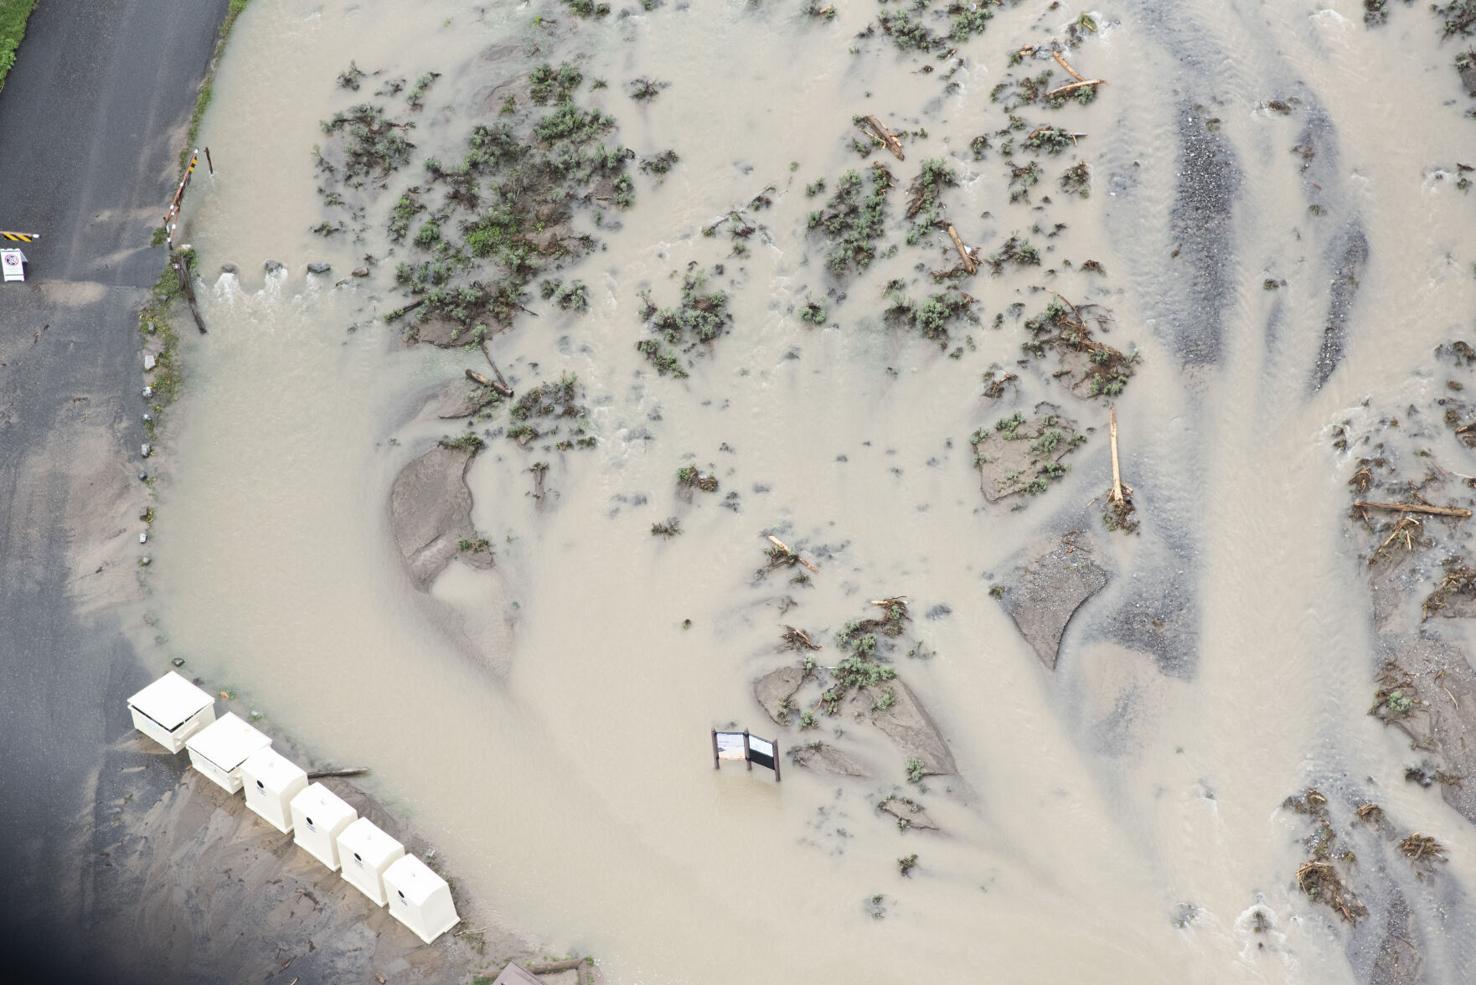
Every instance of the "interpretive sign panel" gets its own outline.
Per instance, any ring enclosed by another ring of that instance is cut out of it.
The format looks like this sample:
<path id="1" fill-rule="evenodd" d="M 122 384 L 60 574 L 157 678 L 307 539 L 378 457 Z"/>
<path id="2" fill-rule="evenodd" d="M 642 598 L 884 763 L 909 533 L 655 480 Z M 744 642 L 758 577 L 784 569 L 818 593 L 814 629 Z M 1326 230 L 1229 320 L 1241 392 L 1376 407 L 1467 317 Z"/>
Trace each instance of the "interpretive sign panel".
<path id="1" fill-rule="evenodd" d="M 755 763 L 773 771 L 777 782 L 781 779 L 778 743 L 755 736 L 747 732 L 732 732 L 712 730 L 712 744 L 715 769 L 719 768 L 722 760 L 744 761 L 750 770 Z"/>

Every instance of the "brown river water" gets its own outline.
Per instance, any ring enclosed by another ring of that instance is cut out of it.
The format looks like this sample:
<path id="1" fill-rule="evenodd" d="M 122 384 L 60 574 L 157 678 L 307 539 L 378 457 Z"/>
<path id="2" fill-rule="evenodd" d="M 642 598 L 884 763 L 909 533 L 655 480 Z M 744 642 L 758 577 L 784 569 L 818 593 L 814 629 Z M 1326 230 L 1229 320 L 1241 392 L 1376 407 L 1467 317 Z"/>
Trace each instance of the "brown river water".
<path id="1" fill-rule="evenodd" d="M 954 91 L 867 27 L 877 7 L 851 0 L 832 23 L 804 16 L 802 2 L 670 4 L 585 23 L 556 5 L 254 0 L 234 31 L 202 134 L 219 171 L 192 186 L 182 234 L 200 253 L 207 337 L 185 339 L 186 394 L 171 412 L 150 599 L 177 654 L 328 761 L 372 766 L 371 789 L 429 837 L 479 911 L 558 952 L 593 953 L 610 983 L 993 981 L 1342 983 L 1366 980 L 1340 923 L 1295 887 L 1304 829 L 1281 801 L 1309 785 L 1362 784 L 1406 827 L 1437 835 L 1452 859 L 1412 905 L 1440 946 L 1427 949 L 1424 981 L 1471 982 L 1476 830 L 1436 798 L 1401 779 L 1408 745 L 1367 715 L 1374 664 L 1366 588 L 1344 529 L 1347 465 L 1328 435 L 1367 398 L 1397 409 L 1435 384 L 1413 372 L 1434 346 L 1470 324 L 1472 202 L 1439 176 L 1474 146 L 1434 20 L 1415 9 L 1370 32 L 1357 1 L 1117 3 L 1093 12 L 1100 29 L 1070 55 L 1086 75 L 1107 80 L 1096 102 L 1051 116 L 1086 136 L 1074 154 L 1093 166 L 1093 195 L 1036 212 L 1007 202 L 1002 162 L 972 160 L 969 138 L 1003 125 L 989 94 L 1019 46 L 1058 37 L 1085 10 L 1036 2 L 1002 10 L 966 52 Z M 458 146 L 497 83 L 528 70 L 530 44 L 611 83 L 595 95 L 639 154 L 674 147 L 682 159 L 570 273 L 589 284 L 591 310 L 579 317 L 541 303 L 494 347 L 514 386 L 573 372 L 585 386 L 597 447 L 551 458 L 544 501 L 532 498 L 531 453 L 494 438 L 469 471 L 475 523 L 497 553 L 491 571 L 453 564 L 424 595 L 403 574 L 385 506 L 393 476 L 438 437 L 462 427 L 417 413 L 436 386 L 486 362 L 479 352 L 406 347 L 381 315 L 403 302 L 385 263 L 350 281 L 363 253 L 388 253 L 382 232 L 324 240 L 311 153 L 330 114 L 361 98 L 334 85 L 349 61 L 387 76 L 442 72 L 413 135 L 418 157 Z M 1049 286 L 1113 308 L 1112 342 L 1143 357 L 1118 405 L 1125 477 L 1136 489 L 1140 534 L 1108 534 L 1099 517 L 1109 471 L 1104 402 L 1075 400 L 1066 410 L 1093 432 L 1066 477 L 1019 512 L 981 498 L 968 435 L 1052 393 L 1033 363 L 1014 396 L 985 401 L 980 376 L 1019 359 L 1019 329 L 990 322 L 1045 274 L 981 272 L 964 286 L 983 306 L 962 359 L 881 322 L 881 285 L 919 275 L 906 249 L 846 285 L 824 328 L 803 324 L 794 310 L 828 286 L 821 246 L 805 235 L 806 183 L 862 165 L 849 144 L 860 112 L 915 131 L 899 181 L 927 157 L 946 157 L 961 173 L 950 214 L 984 253 L 1043 217 L 1069 224 L 1045 262 L 1100 260 L 1105 278 L 1063 270 Z M 784 623 L 831 632 L 891 595 L 906 595 L 929 659 L 895 659 L 950 744 L 960 775 L 907 783 L 902 756 L 878 734 L 826 719 L 817 733 L 773 726 L 753 699 L 751 681 L 794 657 L 774 650 Z M 641 287 L 671 303 L 673 269 L 722 261 L 729 243 L 699 229 L 774 185 L 748 256 L 732 260 L 734 329 L 683 381 L 657 377 L 636 352 Z M 1025 546 L 1076 527 L 1088 530 L 1111 582 L 1071 623 L 1056 671 L 1046 671 L 988 590 Z M 871 779 L 711 768 L 708 729 L 733 723 L 793 745 L 834 731 L 878 770 Z M 771 530 L 820 560 L 809 588 L 755 577 Z M 921 799 L 944 832 L 900 831 L 874 804 L 892 791 Z M 1324 340 L 1341 264 L 1361 254 L 1355 291 L 1334 350 Z M 686 463 L 714 471 L 722 491 L 684 501 L 671 478 Z M 632 102 L 623 83 L 640 74 L 671 83 L 650 103 Z M 684 533 L 662 540 L 648 528 L 672 515 Z M 304 276 L 312 260 L 332 262 L 332 276 Z"/>

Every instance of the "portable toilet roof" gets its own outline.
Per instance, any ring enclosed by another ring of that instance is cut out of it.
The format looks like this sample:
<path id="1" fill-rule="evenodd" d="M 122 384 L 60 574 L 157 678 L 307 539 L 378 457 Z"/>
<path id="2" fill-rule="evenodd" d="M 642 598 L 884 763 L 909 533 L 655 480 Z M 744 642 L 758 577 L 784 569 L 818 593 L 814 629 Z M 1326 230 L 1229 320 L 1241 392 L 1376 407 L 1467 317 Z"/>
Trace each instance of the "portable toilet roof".
<path id="1" fill-rule="evenodd" d="M 307 772 L 272 748 L 263 748 L 252 754 L 241 766 L 241 776 L 246 802 L 250 809 L 284 833 L 292 829 L 290 800 L 308 786 Z"/>
<path id="2" fill-rule="evenodd" d="M 404 846 L 366 818 L 359 818 L 347 826 L 337 838 L 339 859 L 343 877 L 378 905 L 384 905 L 386 901 L 383 873 L 391 863 L 404 855 Z"/>
<path id="3" fill-rule="evenodd" d="M 295 843 L 330 869 L 337 870 L 339 866 L 337 837 L 357 816 L 357 811 L 320 782 L 314 782 L 297 794 L 290 803 Z"/>
<path id="4" fill-rule="evenodd" d="M 25 281 L 25 267 L 26 257 L 20 249 L 0 249 L 0 271 L 3 271 L 3 282 L 21 281 Z"/>
<path id="5" fill-rule="evenodd" d="M 213 710 L 214 700 L 212 696 L 173 671 L 170 671 L 129 698 L 127 703 L 131 711 L 135 713 L 135 723 L 143 727 L 151 723 L 173 740 L 176 733 L 202 711 L 209 708 Z M 158 735 L 150 735 L 176 753 L 183 747 L 183 742 L 166 742 Z M 140 714 L 147 722 L 137 721 Z M 151 730 L 140 728 L 148 734 Z"/>
<path id="6" fill-rule="evenodd" d="M 216 783 L 233 793 L 240 788 L 239 767 L 255 752 L 271 745 L 273 740 L 234 714 L 228 712 L 215 722 L 192 737 L 186 743 L 193 764 Z"/>

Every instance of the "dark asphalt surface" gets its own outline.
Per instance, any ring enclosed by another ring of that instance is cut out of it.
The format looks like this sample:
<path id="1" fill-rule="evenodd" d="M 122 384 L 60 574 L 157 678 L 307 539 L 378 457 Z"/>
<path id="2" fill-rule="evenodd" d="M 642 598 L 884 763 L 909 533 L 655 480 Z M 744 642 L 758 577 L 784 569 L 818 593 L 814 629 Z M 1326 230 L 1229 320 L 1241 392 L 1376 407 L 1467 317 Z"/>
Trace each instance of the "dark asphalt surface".
<path id="1" fill-rule="evenodd" d="M 136 471 L 142 406 L 136 315 L 166 258 L 147 244 L 171 193 L 184 130 L 228 0 L 41 0 L 0 99 L 0 228 L 43 233 L 43 241 L 26 247 L 32 281 L 0 287 L 0 886 L 0 979 L 31 982 L 111 980 L 102 943 L 92 935 L 88 883 L 94 862 L 66 835 L 94 813 L 92 784 L 110 743 L 128 732 L 125 697 L 152 676 L 113 624 L 79 614 L 69 592 L 69 553 L 91 503 L 87 475 L 108 469 Z M 79 463 L 80 455 L 97 458 L 101 449 L 116 461 Z"/>

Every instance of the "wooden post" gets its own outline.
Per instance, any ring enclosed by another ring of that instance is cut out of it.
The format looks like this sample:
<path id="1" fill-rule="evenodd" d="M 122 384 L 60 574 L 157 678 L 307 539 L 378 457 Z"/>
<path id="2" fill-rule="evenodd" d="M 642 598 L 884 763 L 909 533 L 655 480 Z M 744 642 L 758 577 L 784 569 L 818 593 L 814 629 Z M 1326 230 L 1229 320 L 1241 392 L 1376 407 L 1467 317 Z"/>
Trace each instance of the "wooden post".
<path id="1" fill-rule="evenodd" d="M 720 760 L 717 736 L 717 732 L 714 728 L 711 732 L 712 750 L 715 770 L 720 768 Z"/>
<path id="2" fill-rule="evenodd" d="M 207 145 L 204 149 L 207 160 L 207 164 L 209 171 L 210 176 L 214 176 L 213 163 L 211 157 L 210 150 Z"/>
<path id="3" fill-rule="evenodd" d="M 781 782 L 780 763 L 780 745 L 777 736 L 773 742 L 774 756 L 774 770 L 776 783 Z"/>
<path id="4" fill-rule="evenodd" d="M 752 768 L 752 763 L 750 757 L 750 736 L 748 730 L 745 729 L 743 736 L 745 765 L 750 772 Z"/>

